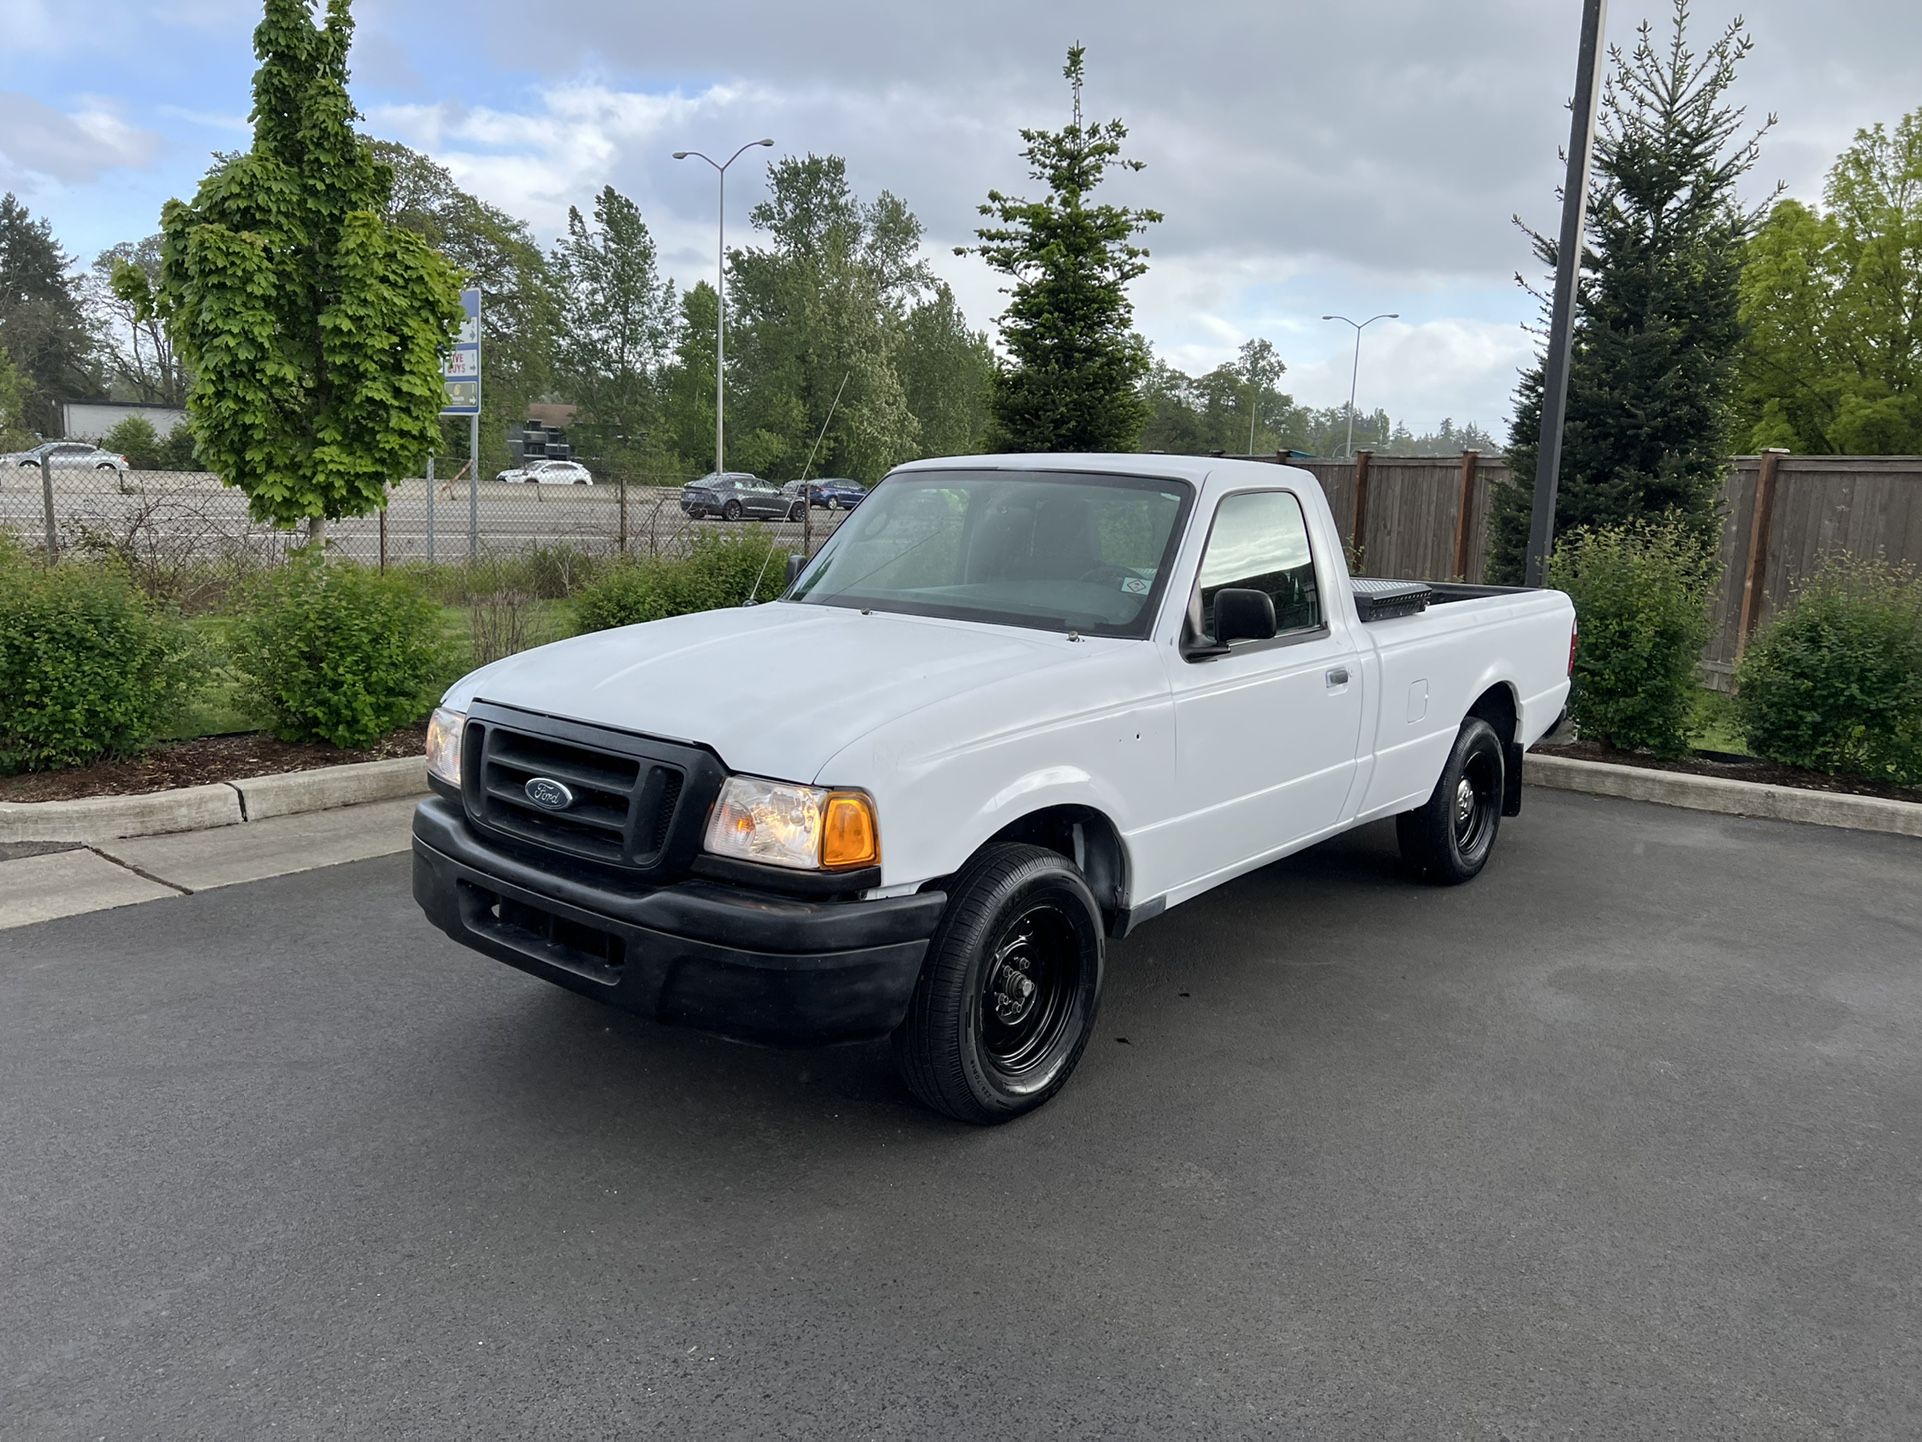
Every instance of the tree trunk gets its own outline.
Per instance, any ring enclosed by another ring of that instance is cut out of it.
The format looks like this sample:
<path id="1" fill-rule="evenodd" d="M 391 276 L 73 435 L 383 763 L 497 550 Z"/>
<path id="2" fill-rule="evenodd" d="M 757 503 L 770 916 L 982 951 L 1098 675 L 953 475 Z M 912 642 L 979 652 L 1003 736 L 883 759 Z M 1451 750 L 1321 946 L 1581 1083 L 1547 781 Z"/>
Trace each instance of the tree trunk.
<path id="1" fill-rule="evenodd" d="M 310 516 L 304 523 L 304 547 L 324 550 L 325 540 L 326 520 L 325 516 Z"/>

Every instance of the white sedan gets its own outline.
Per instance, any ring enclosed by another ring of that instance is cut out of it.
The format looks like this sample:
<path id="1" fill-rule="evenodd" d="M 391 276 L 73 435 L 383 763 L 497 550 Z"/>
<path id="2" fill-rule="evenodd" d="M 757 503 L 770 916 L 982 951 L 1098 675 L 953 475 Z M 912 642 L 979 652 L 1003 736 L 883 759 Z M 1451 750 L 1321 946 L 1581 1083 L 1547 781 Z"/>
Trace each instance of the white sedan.
<path id="1" fill-rule="evenodd" d="M 576 462 L 560 460 L 540 460 L 518 467 L 505 470 L 497 474 L 496 481 L 513 483 L 593 485 L 591 474 L 586 467 Z"/>

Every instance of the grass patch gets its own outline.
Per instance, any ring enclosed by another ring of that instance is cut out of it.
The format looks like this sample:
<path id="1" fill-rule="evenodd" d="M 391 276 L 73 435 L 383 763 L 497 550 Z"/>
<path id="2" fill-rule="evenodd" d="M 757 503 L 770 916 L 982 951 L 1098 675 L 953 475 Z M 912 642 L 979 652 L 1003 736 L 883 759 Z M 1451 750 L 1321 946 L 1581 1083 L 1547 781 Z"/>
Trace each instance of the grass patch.
<path id="1" fill-rule="evenodd" d="M 1704 688 L 1699 693 L 1691 723 L 1690 740 L 1695 749 L 1739 755 L 1753 755 L 1736 724 L 1732 696 L 1727 693 Z"/>

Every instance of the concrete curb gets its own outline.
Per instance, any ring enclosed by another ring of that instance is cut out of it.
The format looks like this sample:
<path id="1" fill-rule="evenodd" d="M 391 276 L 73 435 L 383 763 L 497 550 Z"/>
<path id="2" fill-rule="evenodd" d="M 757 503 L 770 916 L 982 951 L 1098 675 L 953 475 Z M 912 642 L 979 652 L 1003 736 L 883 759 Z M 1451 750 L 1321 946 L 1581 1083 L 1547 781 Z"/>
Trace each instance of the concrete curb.
<path id="1" fill-rule="evenodd" d="M 1532 753 L 1525 760 L 1524 781 L 1544 787 L 1719 813 L 1917 837 L 1922 837 L 1922 804 L 1796 788 Z"/>
<path id="2" fill-rule="evenodd" d="M 0 803 L 0 841 L 71 841 L 89 843 L 213 828 L 419 794 L 427 790 L 424 758 L 401 758 L 276 774 L 128 796 L 110 796 L 61 801 Z"/>

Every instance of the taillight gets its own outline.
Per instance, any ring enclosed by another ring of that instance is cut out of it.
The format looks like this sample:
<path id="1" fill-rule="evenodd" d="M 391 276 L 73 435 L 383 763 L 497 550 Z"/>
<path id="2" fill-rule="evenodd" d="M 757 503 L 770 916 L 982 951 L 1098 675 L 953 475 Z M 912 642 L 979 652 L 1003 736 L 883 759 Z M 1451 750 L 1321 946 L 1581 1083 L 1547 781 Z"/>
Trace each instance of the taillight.
<path id="1" fill-rule="evenodd" d="M 1578 648 L 1579 634 L 1578 624 L 1572 623 L 1568 657 L 1568 674 L 1571 678 L 1575 666 Z"/>

